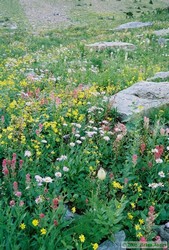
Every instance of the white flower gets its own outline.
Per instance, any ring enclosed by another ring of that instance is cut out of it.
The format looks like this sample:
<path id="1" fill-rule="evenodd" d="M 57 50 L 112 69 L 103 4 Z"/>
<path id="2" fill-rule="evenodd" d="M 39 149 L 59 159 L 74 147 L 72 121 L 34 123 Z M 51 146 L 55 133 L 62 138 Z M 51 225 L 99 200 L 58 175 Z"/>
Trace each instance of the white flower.
<path id="1" fill-rule="evenodd" d="M 154 153 L 158 153 L 158 149 L 154 148 L 156 149 L 152 149 L 151 152 Z"/>
<path id="2" fill-rule="evenodd" d="M 97 134 L 97 132 L 95 131 L 86 131 L 85 134 L 86 132 L 87 136 L 91 138 L 93 135 Z"/>
<path id="3" fill-rule="evenodd" d="M 62 173 L 61 172 L 57 172 L 56 171 L 55 176 L 58 178 L 62 177 Z"/>
<path id="4" fill-rule="evenodd" d="M 79 134 L 75 134 L 75 137 L 79 138 L 81 136 Z"/>
<path id="5" fill-rule="evenodd" d="M 52 183 L 53 179 L 50 177 L 46 177 L 42 179 L 44 180 L 43 181 L 46 183 Z"/>
<path id="6" fill-rule="evenodd" d="M 26 150 L 24 156 L 27 157 L 25 156 L 30 157 L 32 155 L 30 151 L 28 150 Z"/>
<path id="7" fill-rule="evenodd" d="M 159 158 L 157 160 L 156 158 L 156 163 L 163 163 L 163 160 Z"/>
<path id="8" fill-rule="evenodd" d="M 42 202 L 43 202 L 43 197 L 42 196 L 38 196 L 35 200 L 36 204 L 38 204 Z"/>
<path id="9" fill-rule="evenodd" d="M 41 176 L 37 175 L 35 175 L 35 178 L 37 182 L 43 182 L 43 178 Z"/>
<path id="10" fill-rule="evenodd" d="M 90 124 L 94 124 L 94 121 L 90 120 L 89 122 Z"/>
<path id="11" fill-rule="evenodd" d="M 150 186 L 153 190 L 154 189 L 158 187 L 164 187 L 163 183 L 159 182 L 161 183 L 153 183 L 149 184 L 149 188 Z"/>
<path id="12" fill-rule="evenodd" d="M 162 171 L 161 171 L 157 174 L 161 177 L 164 178 L 165 176 L 164 172 Z"/>
<path id="13" fill-rule="evenodd" d="M 100 168 L 97 174 L 98 179 L 103 180 L 106 178 L 106 173 L 104 169 L 102 168 Z"/>
<path id="14" fill-rule="evenodd" d="M 42 186 L 43 178 L 41 176 L 37 175 L 35 175 L 35 178 L 38 183 L 38 186 Z"/>
<path id="15" fill-rule="evenodd" d="M 122 140 L 123 136 L 123 134 L 118 134 L 116 139 L 118 140 Z"/>
<path id="16" fill-rule="evenodd" d="M 82 142 L 79 140 L 76 141 L 77 144 L 81 144 Z"/>
<path id="17" fill-rule="evenodd" d="M 76 146 L 75 145 L 75 143 L 71 142 L 69 145 L 72 147 Z"/>
<path id="18" fill-rule="evenodd" d="M 67 159 L 67 156 L 65 155 L 60 156 L 62 157 L 55 159 L 58 161 L 63 161 Z"/>
<path id="19" fill-rule="evenodd" d="M 79 138 L 82 140 L 83 140 L 87 139 L 84 137 Z"/>
<path id="20" fill-rule="evenodd" d="M 45 140 L 40 141 L 43 143 L 47 143 L 47 141 Z"/>
<path id="21" fill-rule="evenodd" d="M 105 120 L 103 120 L 102 123 L 107 125 L 109 122 Z"/>
<path id="22" fill-rule="evenodd" d="M 64 172 L 68 172 L 69 170 L 69 168 L 65 166 L 64 165 L 63 170 Z"/>
<path id="23" fill-rule="evenodd" d="M 81 124 L 76 123 L 75 125 L 77 128 L 81 128 Z"/>
<path id="24" fill-rule="evenodd" d="M 65 123 L 63 123 L 63 126 L 69 126 Z"/>
<path id="25" fill-rule="evenodd" d="M 107 136 L 105 136 L 102 138 L 106 141 L 109 141 L 111 139 Z"/>
<path id="26" fill-rule="evenodd" d="M 169 147 L 168 145 L 166 149 L 169 151 Z"/>

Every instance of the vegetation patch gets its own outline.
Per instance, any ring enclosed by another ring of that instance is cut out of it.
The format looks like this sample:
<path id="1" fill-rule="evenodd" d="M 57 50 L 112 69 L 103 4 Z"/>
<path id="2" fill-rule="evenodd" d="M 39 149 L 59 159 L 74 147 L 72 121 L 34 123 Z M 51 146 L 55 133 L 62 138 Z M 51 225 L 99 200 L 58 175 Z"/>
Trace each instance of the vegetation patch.
<path id="1" fill-rule="evenodd" d="M 128 87 L 137 82 L 152 77 L 157 72 L 168 71 L 169 43 L 159 44 L 158 40 L 153 31 L 168 27 L 168 8 L 161 8 L 148 13 L 137 16 L 137 20 L 154 22 L 152 26 L 139 29 L 116 31 L 112 30 L 127 20 L 125 14 L 119 14 L 112 19 L 112 14 L 104 14 L 104 19 L 99 19 L 100 13 L 93 10 L 88 20 L 71 25 L 67 28 L 47 30 L 35 33 L 27 29 L 27 22 L 21 22 L 15 19 L 16 15 L 11 13 L 2 16 L 2 22 L 9 22 L 18 24 L 16 30 L 1 24 L 0 29 L 0 159 L 1 166 L 0 177 L 0 248 L 8 250 L 27 249 L 77 249 L 96 250 L 103 241 L 110 239 L 113 243 L 115 234 L 121 230 L 125 232 L 127 241 L 155 241 L 160 239 L 155 227 L 169 222 L 168 214 L 169 140 L 168 107 L 161 110 L 155 110 L 145 117 L 137 116 L 125 124 L 121 122 L 117 111 L 112 108 L 109 102 L 109 97 L 121 90 Z M 136 51 L 125 51 L 118 48 L 110 48 L 100 51 L 89 49 L 85 45 L 102 41 L 119 41 L 135 44 Z M 2 1 L 1 5 L 8 10 L 7 5 Z M 24 20 L 22 8 L 19 13 Z M 20 8 L 20 5 L 16 3 L 15 7 Z M 135 15 L 131 19 L 137 21 Z"/>

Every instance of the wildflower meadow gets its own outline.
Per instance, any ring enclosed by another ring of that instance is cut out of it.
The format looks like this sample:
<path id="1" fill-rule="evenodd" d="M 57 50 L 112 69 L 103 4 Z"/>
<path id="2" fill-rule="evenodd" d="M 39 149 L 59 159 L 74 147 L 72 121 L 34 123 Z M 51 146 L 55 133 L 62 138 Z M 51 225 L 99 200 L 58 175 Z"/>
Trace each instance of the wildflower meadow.
<path id="1" fill-rule="evenodd" d="M 108 29 L 126 21 L 126 16 L 118 17 L 113 21 L 104 16 L 105 23 L 96 15 L 91 15 L 86 25 L 80 23 L 68 27 L 42 31 L 38 34 L 31 33 L 30 29 L 22 22 L 17 20 L 12 14 L 7 18 L 0 16 L 0 23 L 4 22 L 8 23 L 14 20 L 19 27 L 11 30 L 8 26 L 0 26 L 0 159 L 1 168 L 0 175 L 0 249 L 10 250 L 29 249 L 50 250 L 54 249 L 61 250 L 97 250 L 102 242 L 108 239 L 113 242 L 115 233 L 121 230 L 125 232 L 127 241 L 157 241 L 159 236 L 153 228 L 169 222 L 169 116 L 167 107 L 159 110 L 154 110 L 148 114 L 138 115 L 132 118 L 128 122 L 122 121 L 116 109 L 112 108 L 109 98 L 119 91 L 130 86 L 135 83 L 153 76 L 156 72 L 169 70 L 168 66 L 169 50 L 168 43 L 160 45 L 153 31 L 164 28 L 169 24 L 167 17 L 169 17 L 168 9 L 160 9 L 138 17 L 143 21 L 151 20 L 155 25 L 143 29 L 127 30 L 120 32 L 113 32 Z M 100 40 L 111 41 L 115 39 L 133 43 L 138 47 L 136 51 L 126 51 L 118 49 L 107 49 L 103 51 L 91 50 L 84 45 Z"/>

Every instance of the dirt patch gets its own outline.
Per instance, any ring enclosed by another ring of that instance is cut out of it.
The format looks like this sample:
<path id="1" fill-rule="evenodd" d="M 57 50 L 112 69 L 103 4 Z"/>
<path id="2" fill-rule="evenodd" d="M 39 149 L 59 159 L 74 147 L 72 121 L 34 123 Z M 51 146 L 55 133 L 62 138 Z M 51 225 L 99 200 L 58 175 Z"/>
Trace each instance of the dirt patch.
<path id="1" fill-rule="evenodd" d="M 47 28 L 56 28 L 61 25 L 67 25 L 75 23 L 76 21 L 73 15 L 80 16 L 84 11 L 90 15 L 91 13 L 100 14 L 106 14 L 125 13 L 125 11 L 136 11 L 139 6 L 145 10 L 152 10 L 159 7 L 163 8 L 168 6 L 168 0 L 155 0 L 153 5 L 149 4 L 149 0 L 136 1 L 135 5 L 133 0 L 127 0 L 129 1 L 123 0 L 47 0 L 49 1 L 41 0 L 19 0 L 25 14 L 29 21 L 31 25 L 33 30 L 43 30 Z"/>
<path id="2" fill-rule="evenodd" d="M 48 27 L 53 28 L 57 28 L 57 26 L 61 24 L 65 24 L 65 25 L 70 23 L 69 13 L 71 8 L 71 5 L 66 1 L 56 1 L 58 2 L 53 1 L 49 1 L 47 2 L 43 0 L 20 0 L 20 4 L 21 4 L 26 16 L 28 19 L 31 25 L 33 30 L 42 30 L 48 28 Z"/>

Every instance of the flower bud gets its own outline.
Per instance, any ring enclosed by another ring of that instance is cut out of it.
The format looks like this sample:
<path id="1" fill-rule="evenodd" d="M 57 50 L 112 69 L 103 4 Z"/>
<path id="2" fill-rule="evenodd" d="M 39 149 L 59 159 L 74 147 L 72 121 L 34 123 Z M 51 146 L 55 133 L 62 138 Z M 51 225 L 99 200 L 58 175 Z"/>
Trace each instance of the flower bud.
<path id="1" fill-rule="evenodd" d="M 106 178 L 106 171 L 102 168 L 101 167 L 98 171 L 97 175 L 98 179 L 103 180 Z"/>

